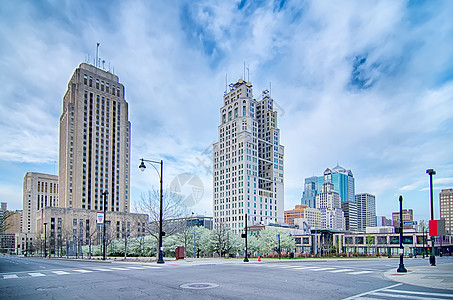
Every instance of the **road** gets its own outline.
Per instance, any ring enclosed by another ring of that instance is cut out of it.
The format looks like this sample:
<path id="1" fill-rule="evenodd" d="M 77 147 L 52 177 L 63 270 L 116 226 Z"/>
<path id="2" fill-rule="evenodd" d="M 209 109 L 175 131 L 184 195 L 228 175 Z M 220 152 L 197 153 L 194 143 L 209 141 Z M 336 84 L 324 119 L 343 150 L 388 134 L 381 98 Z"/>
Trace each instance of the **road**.
<path id="1" fill-rule="evenodd" d="M 453 290 L 433 289 L 394 282 L 382 276 L 385 270 L 398 267 L 398 259 L 316 260 L 269 260 L 259 263 L 255 260 L 247 264 L 235 259 L 219 260 L 200 260 L 193 263 L 168 261 L 163 266 L 152 263 L 111 262 L 35 258 L 29 257 L 0 256 L 0 299 L 192 299 L 357 299 L 361 298 L 388 299 L 395 298 L 418 299 L 453 299 Z M 404 261 L 407 268 L 429 264 L 427 260 L 419 259 L 409 259 Z M 438 264 L 453 262 L 453 258 L 438 258 Z"/>

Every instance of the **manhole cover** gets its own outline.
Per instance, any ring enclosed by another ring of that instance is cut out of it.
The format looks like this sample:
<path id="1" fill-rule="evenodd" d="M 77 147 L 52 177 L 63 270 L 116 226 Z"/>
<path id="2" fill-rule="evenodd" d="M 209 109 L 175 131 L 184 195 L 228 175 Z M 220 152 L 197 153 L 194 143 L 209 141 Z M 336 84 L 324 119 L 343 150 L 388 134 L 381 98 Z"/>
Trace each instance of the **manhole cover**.
<path id="1" fill-rule="evenodd" d="M 218 284 L 210 283 L 190 283 L 186 284 L 180 285 L 181 288 L 192 289 L 205 289 L 214 288 L 219 286 Z"/>

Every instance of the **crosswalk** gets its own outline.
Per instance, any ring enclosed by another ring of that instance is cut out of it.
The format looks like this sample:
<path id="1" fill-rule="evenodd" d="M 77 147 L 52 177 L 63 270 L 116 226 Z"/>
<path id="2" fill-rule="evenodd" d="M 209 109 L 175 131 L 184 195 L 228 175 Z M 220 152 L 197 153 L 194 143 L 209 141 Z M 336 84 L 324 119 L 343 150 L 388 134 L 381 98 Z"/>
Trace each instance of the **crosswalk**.
<path id="1" fill-rule="evenodd" d="M 399 283 L 394 285 L 383 288 L 370 291 L 349 297 L 343 300 L 368 299 L 413 299 L 428 300 L 426 299 L 435 300 L 440 300 L 453 299 L 453 293 L 435 292 L 405 290 L 400 287 L 403 284 Z"/>
<path id="2" fill-rule="evenodd" d="M 254 264 L 250 264 L 250 266 L 259 267 L 277 268 L 279 269 L 299 271 L 316 272 L 339 273 L 344 274 L 355 275 L 359 275 L 370 274 L 376 272 L 373 270 L 363 270 L 347 268 L 340 267 L 334 266 L 329 267 L 319 266 L 309 266 L 278 264 L 261 264 L 258 263 Z"/>
<path id="3" fill-rule="evenodd" d="M 23 272 L 16 274 L 8 274 L 0 275 L 4 279 L 14 279 L 28 277 L 35 277 L 56 276 L 91 273 L 96 272 L 105 272 L 122 271 L 135 270 L 158 269 L 162 268 L 158 266 L 130 266 L 128 267 L 120 267 L 98 268 L 75 269 L 55 270 L 44 271 L 36 272 L 38 271 L 32 272 Z"/>

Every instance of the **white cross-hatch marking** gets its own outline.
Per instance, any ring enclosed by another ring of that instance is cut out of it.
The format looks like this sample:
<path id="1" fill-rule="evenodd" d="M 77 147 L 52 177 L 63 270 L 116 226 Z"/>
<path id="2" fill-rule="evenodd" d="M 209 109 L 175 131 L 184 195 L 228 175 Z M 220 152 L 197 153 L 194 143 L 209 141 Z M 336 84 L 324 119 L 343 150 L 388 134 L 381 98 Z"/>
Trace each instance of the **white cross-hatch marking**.
<path id="1" fill-rule="evenodd" d="M 313 269 L 309 269 L 309 271 L 322 271 L 331 270 L 335 268 L 326 267 L 328 268 L 321 268 Z"/>
<path id="2" fill-rule="evenodd" d="M 19 277 L 15 274 L 11 274 L 9 275 L 3 275 L 3 278 L 6 279 L 18 278 Z"/>
<path id="3" fill-rule="evenodd" d="M 88 270 L 80 269 L 77 269 L 73 270 L 73 271 L 81 273 L 89 273 L 94 271 Z"/>
<path id="4" fill-rule="evenodd" d="M 64 275 L 71 274 L 69 272 L 61 271 L 52 271 L 52 273 L 59 275 Z"/>
<path id="5" fill-rule="evenodd" d="M 337 270 L 330 271 L 328 272 L 335 273 L 346 272 L 355 271 L 352 269 L 339 269 Z"/>
<path id="6" fill-rule="evenodd" d="M 37 277 L 46 276 L 45 274 L 39 273 L 28 273 L 29 275 L 33 277 Z"/>
<path id="7" fill-rule="evenodd" d="M 353 275 L 359 275 L 364 274 L 371 273 L 374 271 L 359 271 L 355 272 L 348 273 L 346 274 Z"/>
<path id="8" fill-rule="evenodd" d="M 425 297 L 421 297 L 412 295 L 392 294 L 392 290 L 385 290 L 378 292 L 374 292 L 368 295 L 376 296 L 380 296 L 388 298 L 408 299 L 423 300 L 429 299 L 430 300 L 445 300 L 445 298 L 438 298 L 430 296 L 428 297 L 430 298 Z"/>

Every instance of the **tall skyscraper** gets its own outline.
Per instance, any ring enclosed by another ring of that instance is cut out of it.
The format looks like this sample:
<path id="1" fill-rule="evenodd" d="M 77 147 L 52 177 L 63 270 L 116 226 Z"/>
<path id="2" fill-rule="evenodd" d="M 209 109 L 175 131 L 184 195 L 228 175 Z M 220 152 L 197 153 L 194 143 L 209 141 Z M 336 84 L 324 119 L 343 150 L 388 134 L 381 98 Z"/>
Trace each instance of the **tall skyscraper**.
<path id="1" fill-rule="evenodd" d="M 24 177 L 23 184 L 23 213 L 22 232 L 25 233 L 37 234 L 37 225 L 36 223 L 38 211 L 46 207 L 59 207 L 58 190 L 58 176 L 54 175 L 32 172 L 27 172 Z"/>
<path id="2" fill-rule="evenodd" d="M 284 223 L 284 169 L 283 164 L 284 148 L 280 143 L 280 131 L 277 126 L 277 113 L 273 108 L 273 101 L 268 91 L 264 91 L 261 100 L 253 99 L 252 84 L 241 79 L 235 83 L 229 85 L 229 91 L 224 94 L 223 105 L 220 110 L 220 124 L 218 128 L 219 141 L 213 144 L 213 212 L 215 226 L 221 224 L 227 228 L 231 228 L 233 233 L 239 233 L 245 225 L 245 214 L 248 214 L 248 224 Z"/>
<path id="3" fill-rule="evenodd" d="M 303 195 L 301 200 L 301 204 L 303 205 L 307 205 L 309 207 L 315 208 L 315 201 L 317 193 L 318 178 L 315 176 L 307 178 L 305 180 Z"/>
<path id="4" fill-rule="evenodd" d="M 338 165 L 332 169 L 327 168 L 324 172 L 324 176 L 319 176 L 317 185 L 318 193 L 321 192 L 322 187 L 324 182 L 331 182 L 334 186 L 335 191 L 339 193 L 341 201 L 343 202 L 347 201 L 351 202 L 355 202 L 355 181 L 351 170 L 347 170 L 342 167 Z"/>
<path id="5" fill-rule="evenodd" d="M 108 211 L 123 212 L 129 212 L 130 168 L 130 150 L 131 126 L 128 120 L 128 105 L 125 99 L 124 87 L 117 76 L 94 66 L 82 63 L 75 71 L 68 84 L 68 88 L 63 99 L 63 110 L 60 120 L 59 165 L 59 207 L 93 210 L 102 210 L 102 192 L 108 191 Z"/>
<path id="6" fill-rule="evenodd" d="M 334 189 L 334 185 L 329 182 L 325 182 L 322 187 L 321 193 L 318 193 L 316 197 L 316 207 L 321 213 L 321 218 L 322 228 L 326 229 L 341 230 L 345 230 L 345 221 L 344 214 L 341 208 L 340 196 Z"/>
<path id="7" fill-rule="evenodd" d="M 439 195 L 440 207 L 440 217 L 441 219 L 445 219 L 445 229 L 449 234 L 453 233 L 453 189 L 443 189 Z"/>
<path id="8" fill-rule="evenodd" d="M 355 195 L 355 199 L 357 203 L 358 227 L 358 231 L 365 231 L 367 227 L 376 227 L 376 205 L 375 196 L 367 193 L 363 193 Z"/>

